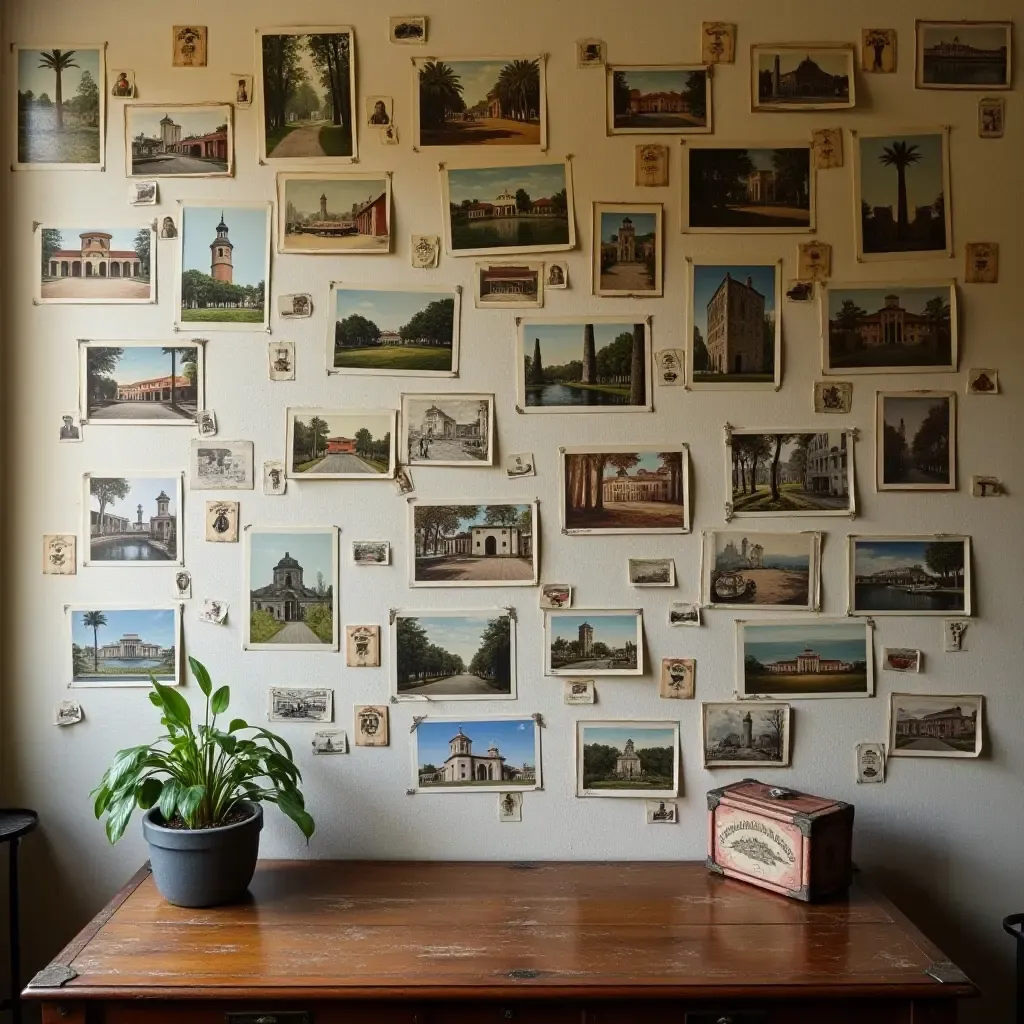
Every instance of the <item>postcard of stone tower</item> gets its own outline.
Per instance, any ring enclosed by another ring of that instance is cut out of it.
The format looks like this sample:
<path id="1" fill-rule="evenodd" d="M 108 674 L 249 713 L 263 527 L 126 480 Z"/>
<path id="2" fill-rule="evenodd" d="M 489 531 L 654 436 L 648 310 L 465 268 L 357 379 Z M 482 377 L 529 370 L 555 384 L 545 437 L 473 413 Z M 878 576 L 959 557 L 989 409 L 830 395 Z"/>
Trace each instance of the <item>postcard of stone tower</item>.
<path id="1" fill-rule="evenodd" d="M 575 745 L 576 777 L 576 797 L 660 798 L 678 796 L 680 787 L 680 727 L 677 721 L 605 721 L 581 720 L 576 722 Z"/>
<path id="2" fill-rule="evenodd" d="M 574 610 L 545 610 L 545 656 L 544 675 L 549 676 L 578 676 L 582 674 L 598 676 L 640 676 L 644 675 L 643 620 L 642 610 Z"/>
<path id="3" fill-rule="evenodd" d="M 67 685 L 71 687 L 98 687 L 151 686 L 151 675 L 163 685 L 176 686 L 181 683 L 180 633 L 180 605 L 162 605 L 106 604 L 100 603 L 70 605 L 65 609 L 68 626 L 67 651 Z"/>
<path id="4" fill-rule="evenodd" d="M 598 296 L 619 297 L 657 297 L 663 295 L 663 208 L 661 204 L 615 203 L 593 203 L 593 293 Z"/>
<path id="5" fill-rule="evenodd" d="M 156 236 L 151 222 L 129 225 L 104 223 L 102 227 L 68 226 L 66 222 L 62 225 L 47 223 L 37 226 L 35 240 L 38 274 L 35 278 L 34 304 L 139 304 L 156 302 Z"/>
<path id="6" fill-rule="evenodd" d="M 209 102 L 189 104 L 124 103 L 127 176 L 148 178 L 171 177 L 228 177 L 234 174 L 233 110 L 230 104 Z"/>
<path id="7" fill-rule="evenodd" d="M 790 764 L 790 733 L 791 709 L 789 704 L 760 701 L 752 704 L 735 702 L 702 703 L 702 732 L 705 768 L 730 767 L 784 767 Z"/>
<path id="8" fill-rule="evenodd" d="M 321 172 L 283 173 L 277 174 L 278 215 L 277 248 L 282 253 L 329 254 L 387 254 L 390 250 L 391 192 L 391 176 L 389 172 L 354 174 L 334 174 Z"/>

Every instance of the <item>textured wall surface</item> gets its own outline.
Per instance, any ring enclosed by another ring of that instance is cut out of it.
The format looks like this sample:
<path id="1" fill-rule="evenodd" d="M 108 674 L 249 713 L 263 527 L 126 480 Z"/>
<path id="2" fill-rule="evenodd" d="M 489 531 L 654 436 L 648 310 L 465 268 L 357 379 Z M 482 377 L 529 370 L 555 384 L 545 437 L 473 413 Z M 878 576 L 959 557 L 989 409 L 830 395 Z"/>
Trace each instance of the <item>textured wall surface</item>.
<path id="1" fill-rule="evenodd" d="M 801 427 L 844 422 L 813 415 L 811 393 L 821 362 L 815 307 L 785 305 L 782 391 L 698 393 L 660 388 L 654 414 L 524 417 L 514 412 L 514 313 L 473 309 L 470 260 L 443 258 L 437 271 L 414 271 L 409 260 L 410 233 L 441 233 L 438 156 L 411 150 L 412 55 L 460 56 L 547 52 L 550 157 L 573 156 L 579 248 L 568 255 L 572 288 L 548 294 L 545 314 L 651 314 L 655 347 L 682 347 L 686 258 L 784 260 L 792 278 L 799 236 L 689 236 L 679 233 L 681 160 L 674 140 L 669 189 L 633 188 L 633 137 L 605 138 L 603 73 L 575 68 L 574 40 L 588 35 L 606 39 L 613 63 L 696 62 L 702 18 L 738 22 L 738 61 L 715 70 L 715 141 L 804 139 L 812 127 L 887 128 L 951 124 L 954 259 L 858 266 L 854 257 L 852 167 L 818 175 L 818 237 L 831 243 L 837 280 L 962 278 L 963 242 L 993 240 L 1002 246 L 1002 283 L 961 289 L 961 366 L 998 366 L 1005 393 L 994 399 L 964 395 L 965 375 L 857 377 L 850 423 L 862 430 L 856 453 L 860 518 L 764 522 L 766 529 L 823 529 L 823 611 L 844 613 L 846 533 L 963 532 L 973 536 L 977 611 L 967 654 L 944 656 L 938 619 L 889 618 L 880 622 L 875 644 L 922 647 L 926 672 L 910 678 L 879 673 L 875 699 L 795 702 L 793 767 L 760 773 L 773 781 L 856 803 L 855 858 L 990 992 L 991 1019 L 1005 1019 L 1013 962 L 1000 917 L 1023 908 L 1020 862 L 1024 824 L 1021 604 L 1021 302 L 1023 208 L 1019 201 L 1024 114 L 1018 89 L 1007 94 L 1007 137 L 997 142 L 976 137 L 977 93 L 920 92 L 913 89 L 914 18 L 1005 18 L 1021 11 L 1015 0 L 917 3 L 654 3 L 427 0 L 416 9 L 430 16 L 430 44 L 422 51 L 387 42 L 387 7 L 309 0 L 291 9 L 265 0 L 231 6 L 172 0 L 156 6 L 38 0 L 7 5 L 5 44 L 108 43 L 107 67 L 132 67 L 143 102 L 231 99 L 230 73 L 253 70 L 255 29 L 288 23 L 355 25 L 358 96 L 392 94 L 402 145 L 384 146 L 362 129 L 358 169 L 394 170 L 393 253 L 387 257 L 273 256 L 271 293 L 310 290 L 318 307 L 311 321 L 272 321 L 273 336 L 297 343 L 297 380 L 268 382 L 265 335 L 216 332 L 207 347 L 207 394 L 224 438 L 251 438 L 260 462 L 284 455 L 286 405 L 398 407 L 400 393 L 435 387 L 421 378 L 326 377 L 324 359 L 328 281 L 463 285 L 461 376 L 436 388 L 495 393 L 498 453 L 535 452 L 538 477 L 510 482 L 500 468 L 416 470 L 419 496 L 541 500 L 542 579 L 573 583 L 577 607 L 644 607 L 649 666 L 670 655 L 696 657 L 698 699 L 729 699 L 734 689 L 733 613 L 710 610 L 700 631 L 668 628 L 667 604 L 698 597 L 700 529 L 724 525 L 723 425 Z M 171 568 L 88 568 L 67 579 L 40 575 L 40 534 L 78 530 L 81 473 L 94 470 L 185 469 L 191 432 L 186 428 L 90 427 L 81 445 L 56 444 L 57 413 L 76 405 L 76 339 L 171 339 L 174 249 L 159 243 L 159 305 L 33 307 L 32 221 L 136 223 L 154 212 L 128 206 L 120 102 L 109 101 L 106 173 L 6 173 L 5 308 L 6 504 L 2 789 L 6 803 L 38 807 L 44 824 L 25 846 L 28 967 L 38 968 L 147 856 L 137 822 L 114 850 L 93 818 L 88 794 L 117 748 L 153 736 L 155 716 L 142 690 L 81 690 L 86 723 L 60 732 L 50 723 L 55 703 L 65 696 L 64 603 L 170 599 Z M 262 854 L 294 858 L 695 859 L 705 848 L 704 791 L 745 774 L 702 769 L 698 702 L 660 701 L 652 671 L 644 679 L 599 681 L 596 707 L 563 707 L 561 682 L 542 675 L 542 618 L 535 589 L 408 590 L 406 506 L 390 482 L 293 482 L 285 499 L 241 492 L 242 523 L 341 526 L 341 622 L 386 622 L 389 607 L 518 607 L 519 699 L 515 704 L 437 705 L 435 714 L 544 713 L 544 791 L 526 794 L 521 825 L 498 825 L 494 795 L 405 795 L 410 776 L 409 705 L 393 711 L 391 747 L 314 760 L 309 754 L 310 726 L 281 727 L 297 748 L 317 832 L 309 846 L 274 809 L 268 813 Z M 235 712 L 260 722 L 269 684 L 332 686 L 338 726 L 351 729 L 352 704 L 386 699 L 388 668 L 346 670 L 342 654 L 241 653 L 242 547 L 203 543 L 203 495 L 185 493 L 184 542 L 196 598 L 185 607 L 185 647 L 231 687 Z M 691 445 L 694 535 L 682 537 L 561 537 L 558 524 L 557 447 L 598 441 Z M 678 827 L 646 828 L 639 802 L 574 798 L 571 738 L 576 717 L 679 719 L 682 727 L 683 793 Z M 899 72 L 858 78 L 856 110 L 840 114 L 750 114 L 747 47 L 755 41 L 850 41 L 877 24 L 899 30 Z M 877 388 L 954 387 L 960 407 L 960 489 L 950 494 L 874 493 L 873 396 Z M 888 690 L 986 694 L 986 752 L 980 760 L 897 760 L 883 786 L 855 786 L 854 744 L 885 737 Z M 591 205 L 594 201 L 661 201 L 666 210 L 665 297 L 648 301 L 595 298 L 590 289 Z M 160 181 L 160 215 L 179 198 L 273 199 L 274 170 L 256 164 L 256 107 L 237 112 L 235 179 Z M 170 25 L 191 20 L 209 24 L 209 68 L 170 68 Z M 626 583 L 626 558 L 672 555 L 680 583 L 675 591 L 634 591 Z M 347 558 L 351 539 L 390 537 L 395 557 L 388 569 L 356 569 Z M 1012 496 L 982 503 L 964 486 L 973 472 L 999 475 Z M 197 604 L 207 595 L 232 602 L 230 625 L 220 629 L 196 621 Z M 445 152 L 451 164 L 501 161 L 496 151 Z M 13 70 L 5 49 L 5 109 L 13 109 Z"/>

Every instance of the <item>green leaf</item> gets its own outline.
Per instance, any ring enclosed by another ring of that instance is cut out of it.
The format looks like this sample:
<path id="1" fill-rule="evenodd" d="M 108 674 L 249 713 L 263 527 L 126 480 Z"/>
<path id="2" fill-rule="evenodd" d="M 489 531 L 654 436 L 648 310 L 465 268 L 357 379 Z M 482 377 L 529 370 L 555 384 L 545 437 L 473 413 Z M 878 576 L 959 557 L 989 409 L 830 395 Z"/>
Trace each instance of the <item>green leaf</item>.
<path id="1" fill-rule="evenodd" d="M 153 806 L 159 798 L 162 790 L 164 786 L 164 782 L 153 777 L 149 777 L 142 782 L 137 788 L 135 795 L 136 802 L 141 809 L 147 810 Z"/>
<path id="2" fill-rule="evenodd" d="M 192 672 L 198 684 L 200 689 L 205 696 L 209 697 L 212 689 L 212 684 L 210 676 L 205 666 L 192 656 L 189 656 L 188 660 Z"/>
<path id="3" fill-rule="evenodd" d="M 245 729 L 249 728 L 248 722 L 239 718 L 237 718 L 232 720 L 227 731 L 233 733 L 241 729 Z"/>
<path id="4" fill-rule="evenodd" d="M 199 784 L 188 787 L 179 797 L 178 804 L 179 814 L 189 823 L 206 794 L 206 786 Z"/>
<path id="5" fill-rule="evenodd" d="M 228 709 L 230 693 L 228 686 L 223 686 L 214 693 L 211 699 L 211 709 L 215 715 L 221 714 Z"/>
<path id="6" fill-rule="evenodd" d="M 233 735 L 221 733 L 215 733 L 213 739 L 221 748 L 229 756 L 234 754 L 237 746 L 237 738 Z"/>
<path id="7" fill-rule="evenodd" d="M 111 797 L 111 790 L 107 785 L 102 785 L 92 792 L 95 794 L 94 808 L 94 812 L 96 819 L 100 818 L 109 805 Z"/>
<path id="8" fill-rule="evenodd" d="M 298 827 L 308 841 L 315 829 L 315 824 L 312 818 L 294 798 L 293 794 L 283 791 L 279 791 L 276 802 L 280 808 Z"/>
<path id="9" fill-rule="evenodd" d="M 187 702 L 179 693 L 167 685 L 159 683 L 154 680 L 153 685 L 160 697 L 163 708 L 170 720 L 184 728 L 191 728 L 191 711 Z"/>
<path id="10" fill-rule="evenodd" d="M 173 819 L 177 805 L 178 795 L 180 784 L 175 780 L 169 780 L 165 783 L 159 799 L 159 812 L 164 821 L 168 822 Z"/>
<path id="11" fill-rule="evenodd" d="M 135 808 L 134 794 L 127 798 L 123 799 L 112 808 L 106 822 L 105 829 L 108 840 L 112 845 L 121 838 Z"/>

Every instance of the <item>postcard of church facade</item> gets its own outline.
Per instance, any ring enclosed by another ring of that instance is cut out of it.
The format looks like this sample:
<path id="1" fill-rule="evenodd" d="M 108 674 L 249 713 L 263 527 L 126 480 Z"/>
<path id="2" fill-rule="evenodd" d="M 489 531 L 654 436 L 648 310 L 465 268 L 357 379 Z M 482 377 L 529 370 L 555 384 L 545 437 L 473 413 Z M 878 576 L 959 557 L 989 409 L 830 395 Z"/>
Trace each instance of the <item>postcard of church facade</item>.
<path id="1" fill-rule="evenodd" d="M 671 721 L 607 721 L 577 720 L 575 736 L 576 797 L 660 798 L 677 796 L 680 788 L 680 760 L 679 723 Z"/>

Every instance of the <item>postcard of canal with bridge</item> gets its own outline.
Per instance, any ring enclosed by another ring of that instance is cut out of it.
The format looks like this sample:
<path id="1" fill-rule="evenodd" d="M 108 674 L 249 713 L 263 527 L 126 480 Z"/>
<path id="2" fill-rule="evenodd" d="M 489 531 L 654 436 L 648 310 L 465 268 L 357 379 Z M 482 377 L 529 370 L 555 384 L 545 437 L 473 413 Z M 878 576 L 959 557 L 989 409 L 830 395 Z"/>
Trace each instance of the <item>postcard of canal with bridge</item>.
<path id="1" fill-rule="evenodd" d="M 182 476 L 142 472 L 124 476 L 106 476 L 87 472 L 83 478 L 83 537 L 87 538 L 83 555 L 83 565 L 120 566 L 164 564 L 183 564 L 179 517 L 182 501 Z"/>

